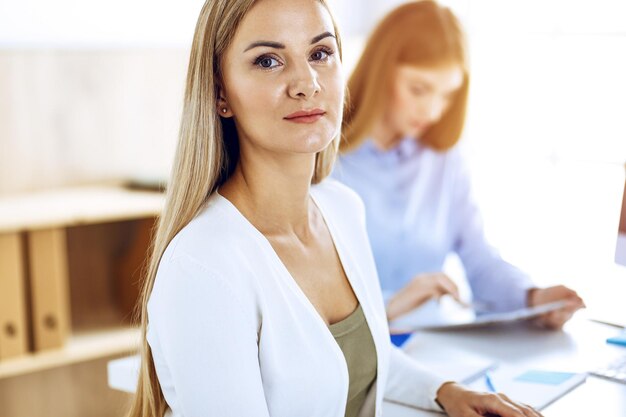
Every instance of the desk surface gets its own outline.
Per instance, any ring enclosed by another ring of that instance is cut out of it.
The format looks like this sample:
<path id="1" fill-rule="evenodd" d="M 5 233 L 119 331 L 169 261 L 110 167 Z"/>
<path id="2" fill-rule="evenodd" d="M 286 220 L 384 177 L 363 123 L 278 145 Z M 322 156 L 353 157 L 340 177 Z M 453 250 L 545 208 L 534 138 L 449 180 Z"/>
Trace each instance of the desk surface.
<path id="1" fill-rule="evenodd" d="M 619 332 L 615 327 L 592 322 L 581 317 L 576 317 L 561 331 L 555 332 L 538 329 L 525 324 L 501 327 L 466 330 L 458 330 L 451 332 L 424 332 L 414 335 L 405 346 L 407 353 L 419 360 L 419 352 L 425 349 L 436 349 L 441 346 L 451 346 L 494 359 L 504 366 L 517 366 L 579 372 L 586 372 L 592 370 L 616 357 L 626 355 L 626 348 L 606 344 L 605 339 Z M 594 416 L 600 414 L 604 417 L 626 417 L 626 385 L 603 380 L 590 376 L 586 382 L 546 408 L 542 412 L 545 417 L 570 416 Z M 109 363 L 109 386 L 132 393 L 136 379 L 137 358 L 124 358 Z M 441 414 L 422 411 L 391 403 L 384 403 L 383 413 L 384 417 L 418 417 L 441 416 Z"/>
<path id="2" fill-rule="evenodd" d="M 620 332 L 614 327 L 592 322 L 581 317 L 575 317 L 562 331 L 554 332 L 538 329 L 525 324 L 503 327 L 478 329 L 449 332 L 424 332 L 413 336 L 404 347 L 407 353 L 419 360 L 419 351 L 444 345 L 452 346 L 495 359 L 502 365 L 552 369 L 559 369 L 564 371 L 585 372 L 592 370 L 616 357 L 626 355 L 626 348 L 606 344 L 605 339 Z M 586 382 L 544 409 L 542 413 L 545 417 L 601 415 L 605 417 L 626 417 L 626 385 L 604 380 L 589 376 Z M 425 412 L 394 404 L 385 403 L 383 415 L 387 417 L 412 417 L 441 416 L 441 414 Z"/>

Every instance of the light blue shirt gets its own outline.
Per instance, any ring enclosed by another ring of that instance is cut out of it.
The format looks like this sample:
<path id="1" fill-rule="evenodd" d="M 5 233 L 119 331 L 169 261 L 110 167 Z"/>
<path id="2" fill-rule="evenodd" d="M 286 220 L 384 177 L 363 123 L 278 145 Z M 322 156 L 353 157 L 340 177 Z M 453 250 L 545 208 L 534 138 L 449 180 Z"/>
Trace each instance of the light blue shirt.
<path id="1" fill-rule="evenodd" d="M 407 137 L 392 149 L 385 151 L 377 149 L 371 140 L 367 140 L 356 150 L 340 157 L 332 176 L 355 190 L 363 200 L 366 208 L 367 228 L 383 293 L 386 299 L 403 287 L 419 273 L 441 272 L 448 253 L 455 252 L 460 257 L 475 300 L 488 306 L 490 310 L 503 311 L 526 307 L 526 291 L 534 286 L 527 275 L 501 258 L 498 253 L 486 240 L 480 213 L 472 197 L 470 180 L 466 165 L 457 147 L 445 152 L 437 152 Z"/>

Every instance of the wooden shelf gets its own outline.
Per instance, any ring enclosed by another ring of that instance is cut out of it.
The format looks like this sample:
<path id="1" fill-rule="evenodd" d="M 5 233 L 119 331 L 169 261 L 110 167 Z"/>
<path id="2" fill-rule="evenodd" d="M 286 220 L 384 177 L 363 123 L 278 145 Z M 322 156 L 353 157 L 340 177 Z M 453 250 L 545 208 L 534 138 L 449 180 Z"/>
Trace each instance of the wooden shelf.
<path id="1" fill-rule="evenodd" d="M 141 330 L 131 325 L 132 312 L 137 300 L 154 228 L 165 202 L 165 193 L 129 187 L 117 183 L 61 188 L 0 197 L 0 416 L 26 417 L 44 415 L 76 417 L 83 416 L 118 415 L 126 406 L 128 396 L 107 387 L 107 361 L 136 353 L 140 347 Z"/>
<path id="2" fill-rule="evenodd" d="M 62 227 L 127 220 L 156 216 L 161 212 L 164 201 L 164 194 L 159 192 L 133 190 L 117 186 L 85 186 L 42 191 L 12 196 L 0 197 L 0 233 L 14 232 L 28 230 Z"/>
<path id="3" fill-rule="evenodd" d="M 91 360 L 117 355 L 133 353 L 138 349 L 140 340 L 140 329 L 129 327 L 92 331 L 87 331 L 73 334 L 64 348 L 37 353 L 29 354 L 16 358 L 0 362 L 0 379 L 8 378 Z"/>

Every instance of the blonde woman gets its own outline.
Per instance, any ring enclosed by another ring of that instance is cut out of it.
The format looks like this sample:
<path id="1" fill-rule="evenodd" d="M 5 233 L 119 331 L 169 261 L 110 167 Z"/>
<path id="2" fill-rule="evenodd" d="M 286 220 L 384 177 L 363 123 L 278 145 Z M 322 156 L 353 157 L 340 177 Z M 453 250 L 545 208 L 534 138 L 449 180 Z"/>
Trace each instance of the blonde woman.
<path id="1" fill-rule="evenodd" d="M 355 194 L 340 184 L 326 179 L 338 148 L 343 98 L 339 35 L 323 0 L 208 0 L 200 13 L 191 53 L 179 143 L 164 213 L 161 219 L 141 303 L 143 338 L 142 367 L 131 416 L 136 417 L 227 417 L 331 417 L 380 415 L 383 397 L 420 407 L 439 409 L 436 399 L 452 416 L 480 415 L 488 411 L 507 417 L 537 416 L 533 411 L 500 395 L 479 394 L 432 376 L 390 345 L 382 300 L 365 230 L 363 205 Z"/>
<path id="2" fill-rule="evenodd" d="M 345 109 L 343 123 L 344 140 L 341 145 L 342 156 L 332 176 L 356 190 L 366 206 L 368 230 L 390 321 L 408 312 L 431 298 L 449 294 L 458 299 L 458 290 L 454 282 L 442 272 L 444 260 L 449 253 L 456 252 L 461 259 L 476 302 L 483 310 L 504 311 L 560 300 L 567 301 L 564 308 L 541 317 L 536 321 L 542 327 L 559 328 L 584 304 L 574 291 L 563 286 L 537 288 L 526 274 L 504 261 L 486 241 L 479 212 L 473 200 L 467 169 L 456 145 L 463 131 L 470 78 L 463 31 L 457 19 L 449 9 L 429 0 L 410 2 L 397 8 L 384 18 L 372 34 L 348 83 L 350 106 Z"/>

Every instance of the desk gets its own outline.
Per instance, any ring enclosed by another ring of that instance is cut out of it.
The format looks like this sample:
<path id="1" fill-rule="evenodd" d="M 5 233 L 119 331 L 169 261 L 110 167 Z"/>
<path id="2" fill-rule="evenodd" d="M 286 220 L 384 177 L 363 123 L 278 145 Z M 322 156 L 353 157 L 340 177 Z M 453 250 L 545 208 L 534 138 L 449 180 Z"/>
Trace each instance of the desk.
<path id="1" fill-rule="evenodd" d="M 560 369 L 565 371 L 584 372 L 592 370 L 616 357 L 626 354 L 626 349 L 604 343 L 606 338 L 619 332 L 617 328 L 593 322 L 577 316 L 560 332 L 554 332 L 538 329 L 525 324 L 504 327 L 467 330 L 451 332 L 426 332 L 415 335 L 405 345 L 406 352 L 419 359 L 419 350 L 444 345 L 450 345 L 490 357 L 500 362 L 501 367 L 510 366 L 535 368 Z M 604 417 L 626 417 L 626 385 L 616 383 L 589 376 L 586 382 L 544 409 L 541 413 L 546 417 L 569 416 L 594 416 L 600 413 Z M 441 416 L 441 414 L 421 411 L 390 403 L 385 403 L 383 415 L 387 417 L 414 417 Z"/>
<path id="2" fill-rule="evenodd" d="M 583 372 L 591 370 L 615 357 L 626 354 L 626 349 L 605 344 L 606 338 L 618 332 L 616 328 L 592 322 L 581 317 L 575 317 L 560 333 L 538 329 L 524 324 L 504 327 L 478 329 L 449 332 L 424 332 L 413 336 L 404 347 L 407 353 L 419 360 L 419 351 L 423 349 L 436 349 L 438 345 L 452 346 L 495 359 L 503 366 L 515 366 L 556 369 L 579 372 Z M 542 411 L 545 417 L 570 416 L 594 416 L 601 412 L 603 417 L 626 417 L 626 385 L 603 380 L 590 376 L 586 382 Z M 138 357 L 132 357 L 109 362 L 109 386 L 129 392 L 134 390 L 138 366 Z M 441 414 L 412 409 L 408 407 L 385 402 L 382 413 L 386 417 L 422 417 L 441 416 Z"/>

